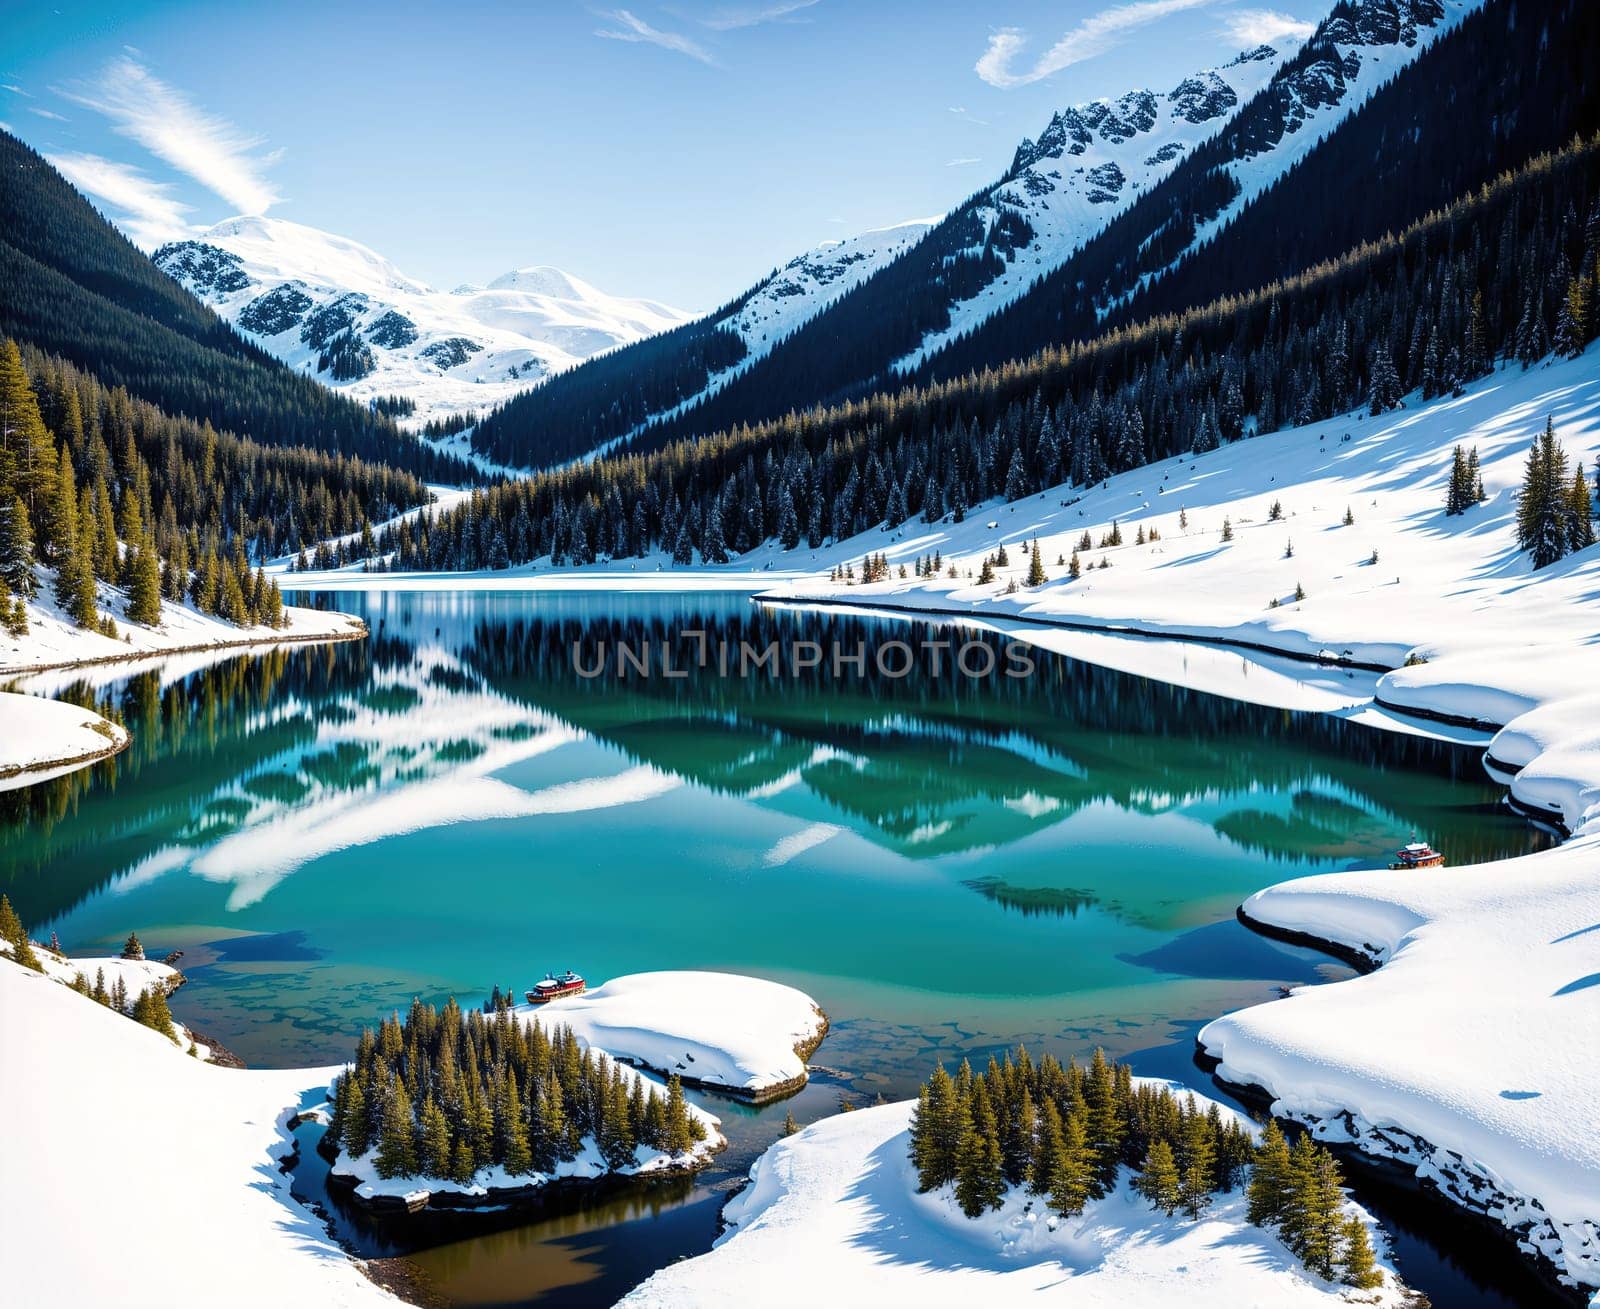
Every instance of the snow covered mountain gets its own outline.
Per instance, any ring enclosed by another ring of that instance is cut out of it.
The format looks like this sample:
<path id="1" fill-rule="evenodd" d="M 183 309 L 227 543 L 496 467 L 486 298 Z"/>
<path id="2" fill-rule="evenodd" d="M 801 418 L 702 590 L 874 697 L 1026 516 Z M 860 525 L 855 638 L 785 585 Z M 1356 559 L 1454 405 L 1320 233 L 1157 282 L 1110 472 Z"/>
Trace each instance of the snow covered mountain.
<path id="1" fill-rule="evenodd" d="M 744 295 L 720 322 L 740 336 L 750 353 L 743 365 L 766 354 L 787 335 L 911 248 L 938 222 L 941 216 L 925 219 L 915 219 L 878 229 L 871 229 L 847 239 L 823 242 L 774 272 Z"/>
<path id="2" fill-rule="evenodd" d="M 1003 257 L 981 288 L 951 304 L 948 326 L 925 334 L 919 346 L 897 362 L 902 369 L 914 366 L 1021 295 L 1041 275 L 1057 267 L 1113 217 L 1173 170 L 1174 166 L 1268 84 L 1286 54 L 1263 43 L 1221 67 L 1202 70 L 1163 94 L 1142 88 L 1056 112 L 1037 140 L 1023 140 L 1005 177 L 974 202 L 968 216 L 976 255 L 986 246 Z"/>
<path id="3" fill-rule="evenodd" d="M 1329 138 L 1378 91 L 1484 0 L 1341 0 L 1304 45 L 1258 46 L 1159 90 L 1147 88 L 1059 110 L 1036 139 L 1023 140 L 1004 176 L 939 219 L 889 228 L 818 248 L 777 271 L 719 313 L 563 380 L 560 396 L 544 389 L 521 396 L 473 434 L 481 454 L 506 463 L 536 465 L 608 450 L 631 438 L 645 448 L 892 386 L 919 369 L 936 379 L 995 365 L 1093 328 L 1096 321 L 1235 218 Z M 1093 310 L 1066 322 L 1065 312 L 1087 298 Z"/>
<path id="4" fill-rule="evenodd" d="M 707 373 L 701 386 L 674 405 L 651 414 L 648 422 L 671 416 L 721 389 L 781 346 L 785 339 L 918 243 L 940 220 L 935 216 L 868 230 L 847 239 L 825 241 L 774 271 L 717 315 L 704 321 L 704 328 L 738 337 L 740 358 L 727 366 Z M 647 424 L 641 423 L 595 447 L 593 454 L 603 454 Z"/>
<path id="5" fill-rule="evenodd" d="M 410 424 L 490 406 L 593 355 L 679 325 L 690 316 L 654 301 L 613 297 L 558 269 L 536 266 L 512 270 L 483 287 L 466 284 L 444 293 L 406 275 L 381 255 L 354 241 L 286 220 L 249 215 L 225 220 L 189 240 L 162 246 L 153 257 L 158 266 L 284 362 L 362 400 L 399 395 L 416 403 Z"/>
<path id="6" fill-rule="evenodd" d="M 915 367 L 1016 299 L 1171 172 L 1200 145 L 1217 135 L 1234 195 L 1193 225 L 1187 240 L 1162 243 L 1167 263 L 1208 238 L 1298 162 L 1377 88 L 1482 0 L 1356 0 L 1338 6 L 1299 52 L 1261 45 L 1226 63 L 1186 78 L 1165 94 L 1142 89 L 1056 113 L 1037 141 L 1024 139 L 1006 176 L 973 206 L 982 223 L 973 230 L 1006 258 L 1003 266 L 974 293 L 953 299 L 947 327 L 928 333 L 894 365 L 901 370 Z"/>

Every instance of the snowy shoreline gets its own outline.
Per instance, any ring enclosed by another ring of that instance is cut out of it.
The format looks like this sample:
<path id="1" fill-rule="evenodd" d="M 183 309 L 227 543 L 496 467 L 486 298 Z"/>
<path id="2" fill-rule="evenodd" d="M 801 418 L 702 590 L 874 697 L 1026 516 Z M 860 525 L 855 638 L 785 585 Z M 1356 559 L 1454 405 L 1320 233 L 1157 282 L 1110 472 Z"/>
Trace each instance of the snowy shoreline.
<path id="1" fill-rule="evenodd" d="M 73 1262 L 69 1301 L 110 1302 L 129 1277 L 170 1256 L 170 1241 L 160 1236 L 168 1211 L 159 1205 L 136 1206 L 108 1232 L 89 1233 L 71 1220 L 88 1196 L 117 1194 L 130 1175 L 159 1176 L 183 1193 L 203 1196 L 206 1213 L 221 1223 L 197 1249 L 187 1247 L 195 1273 L 172 1295 L 174 1305 L 209 1304 L 217 1285 L 237 1288 L 238 1304 L 276 1305 L 287 1295 L 302 1302 L 352 1307 L 399 1302 L 368 1277 L 367 1263 L 337 1245 L 321 1219 L 292 1197 L 285 1169 L 300 1151 L 292 1129 L 305 1120 L 327 1122 L 329 1086 L 341 1069 L 243 1070 L 213 1066 L 204 1047 L 184 1056 L 194 1034 L 177 1024 L 178 1043 L 72 990 L 79 971 L 138 990 L 152 984 L 169 993 L 183 983 L 180 971 L 153 961 L 112 958 L 69 960 L 35 945 L 44 973 L 31 972 L 9 960 L 9 945 L 0 947 L 0 1025 L 40 1058 L 0 1082 L 0 1116 L 35 1124 L 12 1163 L 33 1185 L 0 1187 L 0 1227 L 31 1242 L 81 1230 L 97 1257 Z M 590 1030 L 623 1036 L 653 1059 L 688 1042 L 737 1092 L 742 1075 L 769 1089 L 800 1059 L 794 1045 L 819 1040 L 826 1021 L 810 996 L 778 984 L 734 974 L 671 973 L 626 977 L 609 997 L 596 990 Z M 696 1170 L 727 1145 L 715 1115 L 690 1103 L 686 1108 L 705 1136 L 678 1157 L 639 1144 L 635 1164 L 608 1169 L 592 1141 L 550 1176 L 509 1177 L 498 1167 L 480 1171 L 470 1188 L 420 1177 L 378 1178 L 370 1151 L 359 1160 L 337 1159 L 328 1183 L 368 1209 L 499 1207 L 564 1186 L 592 1186 Z M 63 1275 L 53 1267 L 19 1269 L 24 1299 L 59 1299 Z M 626 1082 L 659 1085 L 658 1080 L 593 1045 Z M 689 991 L 699 997 L 693 1024 L 670 1021 Z M 103 1094 L 108 1076 L 122 1089 L 114 1097 Z M 646 1029 L 651 1017 L 663 1018 L 660 1034 Z"/>
<path id="2" fill-rule="evenodd" d="M 118 754 L 131 743 L 130 732 L 95 712 L 67 702 L 0 690 L 0 723 L 6 728 L 0 735 L 0 792 L 41 782 L 73 771 Z"/>
<path id="3" fill-rule="evenodd" d="M 22 638 L 7 651 L 7 661 L 0 664 L 0 676 L 15 676 L 53 670 L 155 660 L 173 655 L 232 649 L 363 640 L 368 634 L 366 624 L 354 616 L 286 606 L 284 611 L 290 622 L 288 629 L 259 629 L 256 635 L 234 638 L 224 634 L 245 630 L 215 619 L 201 639 L 189 639 L 197 629 L 186 627 L 169 643 L 153 641 L 117 650 L 117 643 L 87 630 L 75 634 L 85 639 L 77 643 L 44 648 L 43 656 L 17 663 L 18 657 L 28 660 L 29 638 Z M 72 657 L 52 658 L 53 654 L 70 652 Z"/>
<path id="4" fill-rule="evenodd" d="M 1237 915 L 1251 929 L 1344 959 L 1364 975 L 1220 1017 L 1202 1030 L 1197 1048 L 1221 1085 L 1259 1091 L 1275 1114 L 1390 1167 L 1496 1227 L 1548 1281 L 1594 1294 L 1600 1280 L 1600 1045 L 1584 1033 L 1600 1030 L 1600 888 L 1592 874 L 1600 821 L 1600 698 L 1593 690 L 1594 609 L 1600 554 L 1590 547 L 1536 573 L 1512 543 L 1517 491 L 1528 443 L 1550 416 L 1574 459 L 1591 466 L 1600 447 L 1592 405 L 1600 390 L 1593 354 L 1530 371 L 1502 370 L 1455 398 L 1374 420 L 1350 416 L 1121 474 L 1058 506 L 1059 491 L 972 512 L 986 531 L 904 524 L 910 547 L 874 545 L 892 564 L 937 550 L 962 574 L 853 585 L 816 579 L 757 596 L 760 601 L 976 622 L 1000 630 L 1054 628 L 1262 649 L 1287 660 L 1380 672 L 1361 720 L 1391 730 L 1405 717 L 1493 734 L 1482 759 L 1486 775 L 1505 787 L 1507 806 L 1568 838 L 1563 847 L 1518 859 L 1419 872 L 1355 871 L 1287 881 L 1250 897 Z M 1456 444 L 1479 451 L 1489 500 L 1456 519 L 1443 515 L 1443 485 Z M 970 581 L 981 559 L 1004 541 L 1011 558 L 988 586 Z M 1053 583 L 1018 587 L 1035 539 Z M 1078 546 L 1083 578 L 1063 579 L 1058 561 Z M 1188 660 L 1154 674 L 1190 685 Z M 1125 543 L 1112 546 L 1103 541 L 1119 518 Z"/>
<path id="5" fill-rule="evenodd" d="M 1007 1305 L 1065 1293 L 1076 1304 L 1095 1307 L 1181 1302 L 1195 1309 L 1237 1309 L 1240 1305 L 1311 1306 L 1348 1304 L 1348 1289 L 1308 1273 L 1271 1232 L 1247 1223 L 1241 1194 L 1224 1195 L 1200 1222 L 1165 1217 L 1132 1192 L 1124 1176 L 1116 1191 L 1073 1218 L 1056 1219 L 1021 1187 L 1009 1192 L 1000 1211 L 969 1220 L 958 1210 L 947 1188 L 920 1194 L 909 1154 L 909 1128 L 915 1101 L 903 1101 L 828 1117 L 775 1144 L 753 1163 L 748 1184 L 725 1206 L 726 1229 L 708 1253 L 663 1267 L 621 1301 L 622 1305 L 666 1309 L 827 1304 Z M 1380 1255 L 1385 1284 L 1364 1300 L 1372 1305 L 1401 1306 L 1407 1295 L 1390 1262 Z M 1371 1231 L 1373 1219 L 1353 1203 L 1348 1206 Z"/>
<path id="6" fill-rule="evenodd" d="M 25 1056 L 0 1077 L 0 1112 L 7 1122 L 28 1124 L 9 1138 L 7 1185 L 0 1188 L 0 1226 L 16 1250 L 52 1250 L 59 1258 L 16 1260 L 8 1280 L 19 1303 L 105 1304 L 129 1301 L 130 1287 L 160 1287 L 164 1305 L 213 1306 L 222 1287 L 229 1303 L 266 1309 L 291 1301 L 354 1309 L 402 1303 L 364 1276 L 364 1266 L 332 1242 L 319 1219 L 292 1197 L 283 1165 L 295 1152 L 289 1124 L 308 1098 L 316 1098 L 336 1070 L 241 1071 L 205 1063 L 162 1034 L 71 991 L 67 972 L 104 969 L 133 986 L 154 979 L 170 985 L 176 972 L 152 961 L 98 960 L 62 961 L 35 946 L 46 972 L 36 973 L 0 958 L 0 1026 Z M 187 1232 L 175 1247 L 173 1197 L 181 1197 Z M 115 1222 L 84 1223 L 97 1204 L 115 1206 Z"/>
<path id="7" fill-rule="evenodd" d="M 763 979 L 732 974 L 681 970 L 630 975 L 613 979 L 583 995 L 514 1009 L 517 1016 L 570 1026 L 581 1040 L 618 1060 L 664 1076 L 676 1074 L 684 1085 L 707 1090 L 759 1106 L 793 1095 L 807 1083 L 806 1062 L 824 1040 L 830 1024 L 816 1001 L 797 989 Z M 708 1028 L 701 1015 L 714 1010 L 717 1019 Z"/>

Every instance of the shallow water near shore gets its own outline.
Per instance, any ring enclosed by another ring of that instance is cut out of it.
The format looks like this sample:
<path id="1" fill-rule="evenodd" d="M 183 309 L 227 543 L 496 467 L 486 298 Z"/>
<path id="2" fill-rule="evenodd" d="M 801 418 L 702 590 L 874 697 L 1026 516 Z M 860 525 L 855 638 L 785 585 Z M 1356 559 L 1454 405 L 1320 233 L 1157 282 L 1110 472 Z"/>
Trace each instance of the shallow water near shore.
<path id="1" fill-rule="evenodd" d="M 1200 1022 L 1293 985 L 1347 976 L 1341 964 L 1249 934 L 1232 914 L 1250 892 L 1291 875 L 1379 864 L 1414 831 L 1459 864 L 1529 852 L 1551 839 L 1506 811 L 1472 749 L 1192 693 L 1035 651 L 1032 677 L 886 676 L 871 655 L 906 626 L 849 616 L 757 609 L 739 594 L 342 594 L 330 602 L 369 621 L 370 640 L 55 682 L 56 692 L 114 708 L 135 733 L 130 751 L 91 770 L 0 798 L 0 882 L 37 936 L 57 931 L 68 953 L 104 953 L 135 927 L 154 954 L 181 948 L 188 982 L 173 1010 L 256 1065 L 297 1066 L 345 1059 L 361 1027 L 416 997 L 470 1003 L 568 965 L 597 980 L 662 967 L 754 973 L 806 989 L 834 1020 L 812 1084 L 795 1099 L 759 1110 L 697 1095 L 724 1119 L 731 1146 L 700 1179 L 556 1197 L 536 1210 L 379 1223 L 334 1210 L 339 1237 L 367 1255 L 408 1254 L 453 1304 L 607 1304 L 664 1262 L 709 1248 L 722 1200 L 792 1110 L 800 1121 L 913 1090 L 935 1060 L 982 1059 L 1012 1043 L 1083 1057 L 1099 1044 L 1145 1071 L 1203 1082 L 1187 1057 Z M 756 647 L 802 639 L 868 653 L 866 675 L 734 673 L 681 660 L 686 676 L 586 675 L 602 646 L 685 650 L 683 630 Z M 1438 1282 L 1436 1304 L 1527 1304 L 1491 1271 Z M 1404 1272 L 1423 1289 L 1452 1262 L 1446 1237 L 1403 1233 Z M 296 1189 L 319 1199 L 318 1163 L 303 1149 Z"/>

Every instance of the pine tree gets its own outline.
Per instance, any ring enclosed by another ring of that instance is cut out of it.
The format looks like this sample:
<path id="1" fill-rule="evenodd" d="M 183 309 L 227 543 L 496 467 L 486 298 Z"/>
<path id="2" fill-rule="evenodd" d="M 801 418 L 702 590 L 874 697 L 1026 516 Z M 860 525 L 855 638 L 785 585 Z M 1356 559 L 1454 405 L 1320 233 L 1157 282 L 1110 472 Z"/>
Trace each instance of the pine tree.
<path id="1" fill-rule="evenodd" d="M 691 1127 L 691 1117 L 684 1097 L 681 1079 L 674 1073 L 669 1077 L 665 1110 L 665 1136 L 660 1147 L 667 1153 L 675 1156 L 685 1154 L 693 1147 L 694 1139 Z"/>
<path id="2" fill-rule="evenodd" d="M 15 341 L 8 338 L 0 343 L 0 488 L 7 485 L 24 505 L 33 538 L 48 551 L 55 543 L 51 525 L 51 509 L 56 497 L 57 459 L 55 445 L 41 418 L 38 403 Z"/>
<path id="3" fill-rule="evenodd" d="M 34 949 L 31 941 L 24 931 L 16 940 L 12 941 L 12 958 L 14 962 L 24 967 L 41 973 L 45 971 L 43 965 Z"/>
<path id="4" fill-rule="evenodd" d="M 430 1094 L 425 1100 L 419 1122 L 417 1149 L 419 1170 L 423 1176 L 439 1178 L 450 1177 L 454 1164 L 449 1126 L 444 1114 Z"/>
<path id="5" fill-rule="evenodd" d="M 1575 357 L 1581 354 L 1587 341 L 1591 291 L 1588 281 L 1581 274 L 1570 277 L 1560 303 L 1553 343 L 1555 352 L 1564 357 Z"/>
<path id="6" fill-rule="evenodd" d="M 136 1022 L 160 1032 L 176 1043 L 177 1037 L 164 990 L 159 986 L 151 986 L 143 989 L 134 1003 L 131 1015 Z"/>
<path id="7" fill-rule="evenodd" d="M 1345 1216 L 1342 1222 L 1342 1237 L 1339 1260 L 1341 1280 L 1347 1284 L 1362 1289 L 1375 1289 L 1383 1284 L 1384 1276 L 1378 1266 L 1366 1226 L 1359 1216 L 1353 1213 Z"/>
<path id="8" fill-rule="evenodd" d="M 14 945 L 18 945 L 26 941 L 27 937 L 24 926 L 7 896 L 0 891 L 0 938 Z"/>
<path id="9" fill-rule="evenodd" d="M 35 596 L 37 588 L 34 567 L 34 543 L 25 506 L 20 498 L 6 488 L 4 481 L 0 478 L 0 581 L 19 598 Z"/>
<path id="10" fill-rule="evenodd" d="M 79 529 L 76 494 L 71 462 L 65 461 L 57 481 L 59 500 L 55 526 L 55 556 L 57 563 L 55 594 L 57 602 L 79 626 L 93 627 L 97 620 L 97 596 L 91 558 Z"/>
<path id="11" fill-rule="evenodd" d="M 721 564 L 729 562 L 729 556 L 723 533 L 722 510 L 720 500 L 714 499 L 707 511 L 704 531 L 701 544 L 701 556 L 704 563 L 711 564 Z"/>
<path id="12" fill-rule="evenodd" d="M 1121 1151 L 1127 1128 L 1113 1070 L 1102 1049 L 1096 1047 L 1086 1074 L 1085 1096 L 1088 1108 L 1088 1115 L 1085 1124 L 1093 1154 L 1094 1188 L 1092 1196 L 1098 1198 L 1114 1190 L 1121 1159 Z"/>
<path id="13" fill-rule="evenodd" d="M 1575 460 L 1574 474 L 1569 493 L 1568 516 L 1568 547 L 1572 551 L 1585 549 L 1597 543 L 1594 525 L 1594 506 L 1581 460 Z"/>
<path id="14" fill-rule="evenodd" d="M 382 1112 L 381 1126 L 374 1163 L 378 1176 L 385 1179 L 414 1175 L 418 1169 L 410 1101 L 403 1082 L 398 1075 L 392 1073 Z"/>
<path id="15" fill-rule="evenodd" d="M 1012 1098 L 1001 1118 L 1000 1138 L 1003 1174 L 1008 1185 L 1015 1186 L 1031 1181 L 1037 1131 L 1038 1117 L 1030 1089 L 1024 1084 L 1019 1095 Z"/>
<path id="16" fill-rule="evenodd" d="M 1247 1215 L 1250 1222 L 1257 1225 L 1279 1224 L 1287 1210 L 1291 1181 L 1291 1159 L 1288 1145 L 1276 1121 L 1270 1119 L 1262 1133 L 1261 1140 L 1255 1152 L 1247 1188 Z"/>
<path id="17" fill-rule="evenodd" d="M 125 612 L 129 621 L 145 626 L 156 626 L 161 620 L 161 583 L 157 553 L 152 541 L 132 548 L 133 557 L 128 567 L 129 585 L 129 601 Z"/>
<path id="18" fill-rule="evenodd" d="M 0 580 L 0 627 L 13 636 L 27 635 L 28 627 L 26 607 L 20 597 L 13 603 L 8 589 L 3 580 Z"/>
<path id="19" fill-rule="evenodd" d="M 1534 568 L 1542 568 L 1563 557 L 1570 548 L 1570 492 L 1567 474 L 1567 457 L 1555 435 L 1552 419 L 1547 419 L 1546 429 L 1530 449 L 1518 502 L 1517 521 L 1519 547 L 1532 553 Z"/>
<path id="20" fill-rule="evenodd" d="M 795 1135 L 800 1129 L 799 1125 L 794 1118 L 791 1110 L 786 1113 L 782 1129 L 783 1135 L 787 1137 Z"/>
<path id="21" fill-rule="evenodd" d="M 342 1075 L 341 1112 L 339 1112 L 339 1135 L 330 1140 L 332 1145 L 341 1147 L 351 1159 L 360 1159 L 366 1152 L 366 1094 L 362 1086 L 362 1080 L 353 1070 Z"/>
<path id="22" fill-rule="evenodd" d="M 1066 1117 L 1062 1130 L 1062 1146 L 1050 1177 L 1048 1190 L 1051 1208 L 1064 1216 L 1071 1217 L 1082 1212 L 1088 1200 L 1095 1195 L 1093 1159 L 1082 1115 L 1074 1113 Z"/>
<path id="23" fill-rule="evenodd" d="M 1471 479 L 1469 474 L 1466 456 L 1462 446 L 1458 444 L 1453 448 L 1451 472 L 1448 479 L 1445 510 L 1447 516 L 1461 515 L 1472 501 Z"/>
<path id="24" fill-rule="evenodd" d="M 142 944 L 135 932 L 131 932 L 124 945 L 120 957 L 126 960 L 143 961 L 146 957 Z"/>
<path id="25" fill-rule="evenodd" d="M 1222 542 L 1230 542 L 1234 539 L 1234 535 L 1230 517 L 1225 517 L 1221 535 Z"/>
<path id="26" fill-rule="evenodd" d="M 1402 392 L 1399 376 L 1394 364 L 1391 350 L 1386 343 L 1380 341 L 1375 348 L 1371 381 L 1370 414 L 1376 416 L 1399 406 Z"/>
<path id="27" fill-rule="evenodd" d="M 452 1148 L 449 1177 L 451 1181 L 462 1187 L 473 1185 L 476 1173 L 476 1164 L 472 1147 L 464 1135 L 456 1138 Z"/>
<path id="28" fill-rule="evenodd" d="M 961 1142 L 955 1193 L 958 1203 L 968 1218 L 977 1217 L 987 1210 L 998 1208 L 1003 1200 L 1004 1182 L 999 1145 L 993 1130 L 982 1130 L 976 1123 L 969 1126 Z M 993 1127 L 992 1117 L 988 1126 Z"/>
<path id="29" fill-rule="evenodd" d="M 502 1144 L 502 1165 L 511 1176 L 525 1175 L 533 1171 L 533 1155 L 529 1139 L 528 1124 L 517 1088 L 515 1077 L 507 1073 L 501 1108 L 501 1122 L 497 1125 Z"/>
<path id="30" fill-rule="evenodd" d="M 1289 1198 L 1279 1230 L 1285 1242 L 1310 1270 L 1327 1279 L 1334 1278 L 1340 1253 L 1343 1199 L 1338 1168 L 1330 1153 L 1306 1136 L 1300 1138 L 1291 1154 Z"/>
<path id="31" fill-rule="evenodd" d="M 1216 1157 L 1213 1128 L 1204 1115 L 1194 1110 L 1191 1101 L 1191 1111 L 1184 1120 L 1182 1142 L 1184 1159 L 1179 1190 L 1181 1204 L 1188 1218 L 1197 1219 L 1209 1208 Z"/>
<path id="32" fill-rule="evenodd" d="M 1046 1094 L 1038 1115 L 1038 1124 L 1030 1170 L 1030 1190 L 1037 1195 L 1048 1194 L 1052 1180 L 1066 1147 L 1062 1119 L 1054 1099 Z"/>
<path id="33" fill-rule="evenodd" d="M 1169 1217 L 1173 1215 L 1184 1201 L 1178 1170 L 1172 1148 L 1165 1139 L 1151 1143 L 1142 1171 L 1134 1184 L 1140 1194 Z"/>
<path id="34" fill-rule="evenodd" d="M 1043 585 L 1047 580 L 1045 573 L 1039 542 L 1036 538 L 1033 544 L 1031 558 L 1026 583 L 1029 587 L 1037 587 Z"/>
<path id="35" fill-rule="evenodd" d="M 626 1097 L 618 1081 L 613 1081 L 604 1097 L 600 1123 L 596 1136 L 596 1145 L 609 1170 L 615 1171 L 635 1161 L 635 1143 L 628 1117 Z"/>
<path id="36" fill-rule="evenodd" d="M 992 584 L 996 579 L 994 564 L 990 557 L 984 557 L 978 579 L 978 584 Z"/>
<path id="37" fill-rule="evenodd" d="M 1068 562 L 1068 575 L 1071 580 L 1077 580 L 1081 577 L 1082 567 L 1078 551 L 1074 550 Z"/>
<path id="38" fill-rule="evenodd" d="M 920 1190 L 933 1190 L 955 1179 L 959 1161 L 961 1142 L 970 1123 L 970 1111 L 958 1092 L 955 1082 L 941 1063 L 935 1069 L 928 1083 L 926 1107 L 920 1102 L 912 1127 L 913 1160 L 918 1172 Z"/>

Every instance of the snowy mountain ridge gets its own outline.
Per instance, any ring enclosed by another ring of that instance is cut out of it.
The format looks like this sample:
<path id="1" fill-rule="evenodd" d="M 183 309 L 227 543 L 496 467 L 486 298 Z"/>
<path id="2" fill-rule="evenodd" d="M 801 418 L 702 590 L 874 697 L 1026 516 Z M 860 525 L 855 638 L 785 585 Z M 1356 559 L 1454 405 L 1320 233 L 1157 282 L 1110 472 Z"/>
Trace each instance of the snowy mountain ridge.
<path id="1" fill-rule="evenodd" d="M 710 322 L 710 326 L 739 336 L 745 352 L 737 362 L 710 374 L 702 388 L 624 434 L 598 446 L 587 457 L 600 457 L 652 422 L 677 415 L 718 390 L 779 347 L 784 339 L 916 245 L 943 217 L 938 215 L 863 231 L 853 237 L 824 241 L 775 270 Z"/>
<path id="2" fill-rule="evenodd" d="M 1055 269 L 1204 143 L 1224 132 L 1234 197 L 1203 221 L 1171 259 L 1202 243 L 1286 172 L 1381 85 L 1483 0 L 1359 0 L 1339 6 L 1293 56 L 1263 43 L 1217 68 L 1200 70 L 1164 94 L 1141 89 L 1065 109 L 1055 114 L 1037 140 L 1023 140 L 1005 177 L 974 205 L 984 241 L 1004 256 L 1006 266 L 979 291 L 951 305 L 949 326 L 925 335 L 918 347 L 895 362 L 897 371 L 911 370 L 1024 294 L 1039 277 Z"/>
<path id="3" fill-rule="evenodd" d="M 654 301 L 611 296 L 559 269 L 536 265 L 509 271 L 483 287 L 467 284 L 445 293 L 405 274 L 381 254 L 355 241 L 287 220 L 244 215 L 220 222 L 191 239 L 162 246 L 153 257 L 158 266 L 282 361 L 362 400 L 401 394 L 416 403 L 409 425 L 486 408 L 593 355 L 679 325 L 691 316 Z"/>

